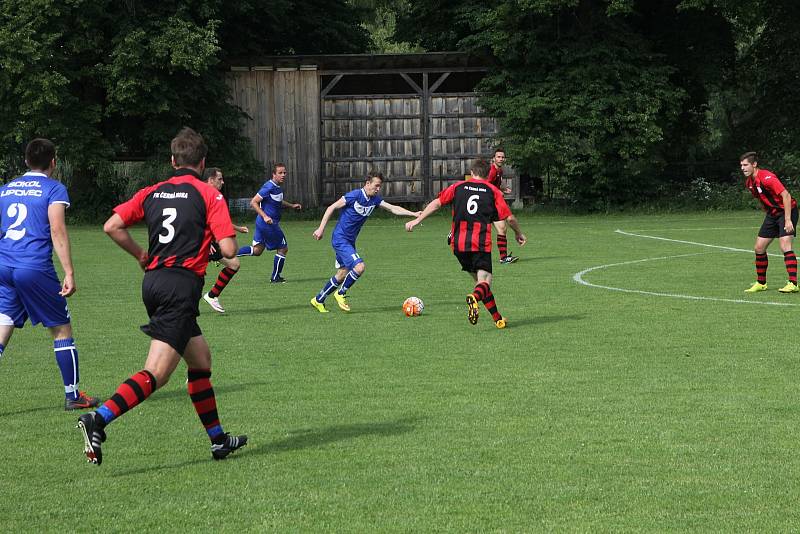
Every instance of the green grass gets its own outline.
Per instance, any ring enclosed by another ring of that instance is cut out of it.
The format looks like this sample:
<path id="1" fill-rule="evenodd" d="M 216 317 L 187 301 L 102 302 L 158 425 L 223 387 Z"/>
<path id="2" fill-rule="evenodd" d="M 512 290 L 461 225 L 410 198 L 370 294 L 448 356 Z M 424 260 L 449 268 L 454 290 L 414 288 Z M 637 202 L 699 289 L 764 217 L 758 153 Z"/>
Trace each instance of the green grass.
<path id="1" fill-rule="evenodd" d="M 243 268 L 220 298 L 229 313 L 221 317 L 202 302 L 200 323 L 215 355 L 213 380 L 225 430 L 250 434 L 250 445 L 224 462 L 211 461 L 208 441 L 185 392 L 183 365 L 166 387 L 110 427 L 101 467 L 85 464 L 75 415 L 61 412 L 60 382 L 47 331 L 29 326 L 16 332 L 0 364 L 1 419 L 6 445 L 1 471 L 0 523 L 5 531 L 276 531 L 280 532 L 784 531 L 800 526 L 800 457 L 797 453 L 798 401 L 796 339 L 797 308 L 619 292 L 579 285 L 572 276 L 590 267 L 687 254 L 699 254 L 598 269 L 583 275 L 586 282 L 623 289 L 754 302 L 800 303 L 800 295 L 778 295 L 786 277 L 780 257 L 770 257 L 769 292 L 746 296 L 742 291 L 754 281 L 753 254 L 617 234 L 616 230 L 750 250 L 762 217 L 754 212 L 647 217 L 521 217 L 530 245 L 511 249 L 523 258 L 515 265 L 495 267 L 494 293 L 510 328 L 498 332 L 484 312 L 477 327 L 467 324 L 463 298 L 472 285 L 446 247 L 447 219 L 435 217 L 407 235 L 400 219 L 377 219 L 366 223 L 358 244 L 368 270 L 351 292 L 352 314 L 340 312 L 331 298 L 327 316 L 315 312 L 307 302 L 334 270 L 328 232 L 322 243 L 310 237 L 316 221 L 289 221 L 284 227 L 291 245 L 281 286 L 267 284 L 273 257 L 242 258 Z M 115 247 L 98 226 L 71 228 L 79 291 L 70 302 L 85 389 L 104 396 L 143 365 L 148 340 L 137 328 L 146 321 L 139 294 L 141 275 L 133 259 Z M 403 298 L 414 295 L 425 300 L 424 316 L 408 320 L 401 312 Z M 218 272 L 211 266 L 206 287 Z"/>

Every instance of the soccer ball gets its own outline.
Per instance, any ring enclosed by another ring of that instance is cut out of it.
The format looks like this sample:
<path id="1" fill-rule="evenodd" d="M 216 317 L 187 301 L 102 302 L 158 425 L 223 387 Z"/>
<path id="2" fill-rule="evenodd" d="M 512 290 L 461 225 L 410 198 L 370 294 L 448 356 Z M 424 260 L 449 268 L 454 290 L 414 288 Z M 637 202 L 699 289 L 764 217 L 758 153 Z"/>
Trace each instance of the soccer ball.
<path id="1" fill-rule="evenodd" d="M 404 301 L 403 306 L 403 310 L 404 314 L 408 317 L 419 316 L 422 312 L 424 308 L 423 302 L 420 298 L 416 297 L 409 297 Z"/>

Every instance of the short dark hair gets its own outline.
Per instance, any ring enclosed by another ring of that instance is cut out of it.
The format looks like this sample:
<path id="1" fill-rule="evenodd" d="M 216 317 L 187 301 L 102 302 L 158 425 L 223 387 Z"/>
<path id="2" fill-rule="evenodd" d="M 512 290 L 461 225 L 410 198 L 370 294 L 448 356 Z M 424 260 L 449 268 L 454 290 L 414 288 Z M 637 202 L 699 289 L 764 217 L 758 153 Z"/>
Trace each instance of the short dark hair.
<path id="1" fill-rule="evenodd" d="M 217 167 L 206 167 L 203 174 L 203 181 L 207 181 L 213 177 L 215 177 L 217 173 L 221 173 L 221 169 Z"/>
<path id="2" fill-rule="evenodd" d="M 505 153 L 505 149 L 502 147 L 496 147 L 493 152 L 493 155 L 495 155 L 499 152 L 501 152 Z"/>
<path id="3" fill-rule="evenodd" d="M 177 165 L 187 165 L 197 167 L 207 155 L 207 146 L 201 134 L 188 127 L 184 127 L 171 142 L 171 153 L 174 158 Z"/>
<path id="4" fill-rule="evenodd" d="M 274 174 L 276 173 L 278 168 L 280 167 L 287 168 L 287 166 L 283 163 L 277 162 L 279 163 L 275 163 L 272 167 L 272 174 Z"/>
<path id="5" fill-rule="evenodd" d="M 377 178 L 384 182 L 384 176 L 382 172 L 375 170 L 370 170 L 367 175 L 366 180 L 366 181 L 370 181 L 374 178 Z"/>
<path id="6" fill-rule="evenodd" d="M 29 168 L 33 170 L 45 170 L 49 168 L 51 162 L 56 156 L 56 151 L 54 143 L 47 139 L 41 138 L 37 138 L 30 141 L 27 145 L 25 151 L 25 160 Z"/>
<path id="7" fill-rule="evenodd" d="M 484 179 L 488 177 L 490 166 L 488 162 L 482 159 L 477 159 L 472 162 L 470 168 L 470 172 L 476 176 Z"/>
<path id="8" fill-rule="evenodd" d="M 758 162 L 758 157 L 756 152 L 754 151 L 751 151 L 744 153 L 739 159 L 740 162 L 746 160 L 750 163 L 753 164 L 757 164 Z"/>

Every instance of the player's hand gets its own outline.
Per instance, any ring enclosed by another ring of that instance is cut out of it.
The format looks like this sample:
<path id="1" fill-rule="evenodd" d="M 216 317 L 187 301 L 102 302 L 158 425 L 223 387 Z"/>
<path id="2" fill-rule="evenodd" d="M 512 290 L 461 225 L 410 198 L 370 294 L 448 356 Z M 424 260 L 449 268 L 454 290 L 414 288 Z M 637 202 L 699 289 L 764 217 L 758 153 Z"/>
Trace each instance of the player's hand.
<path id="1" fill-rule="evenodd" d="M 141 269 L 144 270 L 149 260 L 149 257 L 146 251 L 143 250 L 137 259 L 138 264 L 139 264 Z"/>
<path id="2" fill-rule="evenodd" d="M 238 227 L 234 227 L 241 233 L 249 233 L 249 230 L 247 226 L 240 226 Z"/>
<path id="3" fill-rule="evenodd" d="M 789 220 L 785 222 L 785 224 L 784 229 L 787 234 L 790 234 L 794 232 L 794 227 L 793 223 Z"/>
<path id="4" fill-rule="evenodd" d="M 299 211 L 300 210 L 302 210 L 302 205 L 298 203 L 292 205 L 292 208 Z"/>
<path id="5" fill-rule="evenodd" d="M 510 194 L 512 193 L 512 189 L 510 188 L 504 188 L 503 191 L 504 194 Z"/>
<path id="6" fill-rule="evenodd" d="M 527 242 L 527 237 L 523 234 L 518 234 L 516 235 L 516 239 L 517 243 L 521 246 L 524 246 Z"/>
<path id="7" fill-rule="evenodd" d="M 320 240 L 323 236 L 324 230 L 319 228 L 312 233 L 313 237 L 317 240 Z"/>
<path id="8" fill-rule="evenodd" d="M 65 275 L 62 285 L 62 289 L 58 294 L 64 297 L 68 297 L 75 293 L 76 289 L 75 283 L 73 275 Z"/>
<path id="9" fill-rule="evenodd" d="M 273 224 L 273 222 L 272 218 L 265 214 L 262 218 L 267 224 Z"/>
<path id="10" fill-rule="evenodd" d="M 405 227 L 406 231 L 411 232 L 412 232 L 414 227 L 418 224 L 418 221 L 419 220 L 415 219 L 406 223 L 405 222 Z"/>

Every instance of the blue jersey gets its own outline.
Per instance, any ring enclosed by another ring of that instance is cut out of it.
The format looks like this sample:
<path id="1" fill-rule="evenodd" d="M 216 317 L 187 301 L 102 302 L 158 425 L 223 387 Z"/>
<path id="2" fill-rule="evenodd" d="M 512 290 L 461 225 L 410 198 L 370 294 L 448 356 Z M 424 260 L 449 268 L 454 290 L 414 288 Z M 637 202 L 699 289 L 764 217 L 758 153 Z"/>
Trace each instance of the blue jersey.
<path id="1" fill-rule="evenodd" d="M 61 203 L 70 206 L 66 186 L 42 173 L 31 171 L 0 188 L 0 265 L 44 271 L 53 270 L 52 253 L 53 247 L 51 237 L 48 209 L 51 204 Z"/>
<path id="2" fill-rule="evenodd" d="M 283 207 L 283 193 L 282 188 L 270 179 L 262 185 L 261 189 L 257 193 L 262 199 L 260 207 L 273 221 L 276 225 L 280 220 Z M 257 222 L 266 224 L 261 217 L 257 217 Z"/>
<path id="3" fill-rule="evenodd" d="M 373 213 L 374 209 L 382 203 L 382 198 L 378 195 L 371 197 L 367 196 L 363 189 L 351 191 L 344 195 L 345 205 L 342 209 L 336 226 L 332 234 L 332 242 L 343 241 L 354 244 L 362 226 L 368 217 Z"/>

